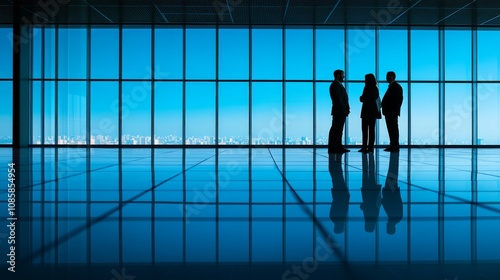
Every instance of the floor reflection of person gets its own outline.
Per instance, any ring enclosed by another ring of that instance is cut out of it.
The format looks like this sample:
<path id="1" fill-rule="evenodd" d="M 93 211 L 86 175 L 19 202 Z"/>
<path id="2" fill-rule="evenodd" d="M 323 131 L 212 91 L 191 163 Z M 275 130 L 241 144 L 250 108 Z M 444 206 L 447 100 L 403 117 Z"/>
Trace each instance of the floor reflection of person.
<path id="1" fill-rule="evenodd" d="M 332 201 L 330 211 L 330 218 L 334 225 L 334 233 L 343 233 L 345 230 L 346 223 L 349 204 L 350 194 L 345 181 L 342 168 L 342 154 L 329 154 L 329 172 L 331 176 L 332 180 L 332 187 L 331 191 L 332 197 Z"/>
<path id="2" fill-rule="evenodd" d="M 362 202 L 360 207 L 363 212 L 365 223 L 364 227 L 366 232 L 372 232 L 375 230 L 377 222 L 379 216 L 381 201 L 381 185 L 376 183 L 375 167 L 374 158 L 374 153 L 365 154 L 362 155 L 362 188 L 361 186 Z"/>
<path id="3" fill-rule="evenodd" d="M 396 225 L 402 220 L 403 214 L 403 205 L 400 190 L 398 183 L 399 163 L 399 152 L 391 152 L 388 171 L 384 187 L 382 191 L 383 196 L 382 201 L 382 205 L 388 217 L 388 221 L 386 227 L 386 233 L 393 235 L 396 231 Z"/>

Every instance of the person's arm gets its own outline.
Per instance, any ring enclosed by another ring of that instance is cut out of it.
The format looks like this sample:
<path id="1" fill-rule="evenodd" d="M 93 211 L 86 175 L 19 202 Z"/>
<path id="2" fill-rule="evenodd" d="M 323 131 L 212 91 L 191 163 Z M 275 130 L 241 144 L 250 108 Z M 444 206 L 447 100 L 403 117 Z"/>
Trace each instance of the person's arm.
<path id="1" fill-rule="evenodd" d="M 337 102 L 338 95 L 337 90 L 337 86 L 334 81 L 330 86 L 330 99 L 332 100 L 332 104 L 336 102 Z"/>
<path id="2" fill-rule="evenodd" d="M 397 101 L 398 108 L 400 108 L 402 104 L 403 100 L 403 91 L 402 87 L 398 84 L 398 88 Z"/>
<path id="3" fill-rule="evenodd" d="M 349 107 L 348 97 L 347 93 L 343 87 L 342 89 L 342 95 L 343 95 L 341 99 L 342 103 L 341 102 L 342 107 L 342 111 L 346 116 L 349 115 L 350 111 L 350 105 Z"/>
<path id="4" fill-rule="evenodd" d="M 332 109 L 331 113 L 332 115 L 340 113 L 341 107 L 342 106 L 341 104 L 339 91 L 338 86 L 334 81 L 331 85 L 329 90 L 332 103 Z"/>
<path id="5" fill-rule="evenodd" d="M 360 97 L 360 102 L 364 102 L 366 97 L 366 87 L 364 87 L 363 90 L 362 95 Z"/>

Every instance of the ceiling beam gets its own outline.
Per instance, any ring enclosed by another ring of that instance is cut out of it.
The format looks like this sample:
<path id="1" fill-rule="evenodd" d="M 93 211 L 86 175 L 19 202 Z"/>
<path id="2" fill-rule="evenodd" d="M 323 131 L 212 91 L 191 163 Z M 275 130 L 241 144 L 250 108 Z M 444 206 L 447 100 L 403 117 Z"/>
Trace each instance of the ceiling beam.
<path id="1" fill-rule="evenodd" d="M 422 1 L 423 0 L 418 0 L 417 2 L 413 4 L 413 5 L 403 12 L 401 13 L 391 21 L 387 24 L 391 24 L 393 23 L 399 18 L 410 10 Z"/>
<path id="2" fill-rule="evenodd" d="M 459 12 L 467 7 L 473 3 L 477 1 L 475 0 L 473 0 L 473 1 L 462 7 L 451 14 L 438 21 L 433 24 L 436 25 L 443 21 Z"/>
<path id="3" fill-rule="evenodd" d="M 283 22 L 284 24 L 285 20 L 287 13 L 290 1 L 291 0 L 287 0 L 287 1 L 283 17 Z"/>
<path id="4" fill-rule="evenodd" d="M 332 9 L 327 17 L 324 22 L 324 24 L 326 24 L 333 13 L 339 4 L 342 0 L 338 0 L 337 2 Z"/>
<path id="5" fill-rule="evenodd" d="M 232 8 L 229 4 L 229 0 L 226 0 L 226 3 L 227 7 L 230 17 L 232 23 L 234 23 L 234 20 L 232 14 Z"/>
<path id="6" fill-rule="evenodd" d="M 111 23 L 113 23 L 113 21 L 103 13 L 91 4 L 86 0 L 83 1 L 86 3 L 87 3 L 87 5 L 102 16 Z"/>
<path id="7" fill-rule="evenodd" d="M 481 25 L 487 24 L 489 22 L 494 20 L 498 18 L 500 18 L 500 15 L 498 15 L 494 17 L 488 20 L 487 20 L 480 24 Z"/>

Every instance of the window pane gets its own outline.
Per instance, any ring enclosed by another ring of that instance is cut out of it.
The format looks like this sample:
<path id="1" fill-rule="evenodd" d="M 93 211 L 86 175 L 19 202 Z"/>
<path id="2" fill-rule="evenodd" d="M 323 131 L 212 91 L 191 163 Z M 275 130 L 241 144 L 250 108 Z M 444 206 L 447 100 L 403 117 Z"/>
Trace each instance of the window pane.
<path id="1" fill-rule="evenodd" d="M 364 30 L 357 28 L 359 29 L 349 29 L 347 37 L 347 58 L 348 70 L 346 73 L 346 80 L 357 80 L 364 81 L 364 76 L 369 73 L 375 73 L 375 34 L 374 30 Z"/>
<path id="2" fill-rule="evenodd" d="M 215 83 L 211 82 L 192 82 L 186 84 L 186 139 L 185 144 L 215 144 Z"/>
<path id="3" fill-rule="evenodd" d="M 122 144 L 139 145 L 147 144 L 146 145 L 152 144 L 151 143 L 151 82 L 123 82 L 122 87 Z"/>
<path id="4" fill-rule="evenodd" d="M 37 144 L 37 145 L 42 143 L 41 135 L 42 127 L 42 101 L 41 86 L 41 82 L 35 80 L 32 84 L 33 111 L 32 114 L 32 144 Z"/>
<path id="5" fill-rule="evenodd" d="M 248 79 L 249 75 L 249 33 L 248 29 L 229 29 L 221 28 L 219 31 L 219 79 Z"/>
<path id="6" fill-rule="evenodd" d="M 61 28 L 57 31 L 59 32 L 58 43 L 58 78 L 86 78 L 87 74 L 87 30 L 84 28 Z"/>
<path id="7" fill-rule="evenodd" d="M 411 145 L 435 145 L 439 144 L 439 91 L 438 84 L 432 83 L 433 84 L 421 83 L 413 83 L 411 87 L 411 97 L 412 115 L 411 124 L 412 134 Z"/>
<path id="8" fill-rule="evenodd" d="M 183 79 L 183 57 L 184 53 L 183 40 L 183 30 L 180 28 L 155 28 L 155 79 Z"/>
<path id="9" fill-rule="evenodd" d="M 500 144 L 500 122 L 496 121 L 500 118 L 499 107 L 500 109 L 500 98 L 497 96 L 500 91 L 500 83 L 480 83 L 478 86 L 478 145 L 496 145 Z"/>
<path id="10" fill-rule="evenodd" d="M 215 28 L 186 28 L 186 74 L 188 79 L 215 79 L 215 65 L 216 61 L 215 57 L 216 52 L 215 47 Z"/>
<path id="11" fill-rule="evenodd" d="M 328 141 L 329 131 L 332 123 L 331 110 L 332 102 L 329 93 L 329 88 L 331 83 L 327 82 L 316 83 L 316 145 L 327 145 Z"/>
<path id="12" fill-rule="evenodd" d="M 380 30 L 379 33 L 379 72 L 380 78 L 385 78 L 385 74 L 389 71 L 395 71 L 398 80 L 408 80 L 408 47 L 407 30 Z"/>
<path id="13" fill-rule="evenodd" d="M 219 83 L 219 144 L 229 145 L 230 144 L 249 144 L 249 106 L 248 83 Z"/>
<path id="14" fill-rule="evenodd" d="M 56 45 L 56 32 L 55 28 L 45 28 L 44 37 L 44 45 L 45 43 L 44 50 L 44 74 L 45 78 L 55 78 L 55 71 Z"/>
<path id="15" fill-rule="evenodd" d="M 252 144 L 282 144 L 282 122 L 283 118 L 282 113 L 282 83 L 270 82 L 256 82 L 252 84 Z"/>
<path id="16" fill-rule="evenodd" d="M 308 80 L 312 79 L 312 57 L 313 59 L 312 50 L 312 29 L 286 29 L 285 38 L 286 39 L 285 44 L 286 64 L 285 62 L 286 70 L 286 79 L 293 79 Z"/>
<path id="17" fill-rule="evenodd" d="M 119 111 L 118 92 L 118 82 L 92 82 L 91 85 L 91 125 L 90 123 L 91 137 L 90 144 L 96 144 L 100 145 L 105 144 L 118 144 L 118 129 L 119 125 L 118 116 Z"/>
<path id="18" fill-rule="evenodd" d="M 316 61 L 316 79 L 321 80 L 333 80 L 333 71 L 336 69 L 344 69 L 344 48 L 345 44 L 344 31 L 343 29 L 316 29 L 316 45 L 315 43 L 316 51 L 315 57 Z"/>
<path id="19" fill-rule="evenodd" d="M 92 28 L 91 33 L 91 78 L 118 78 L 119 58 L 119 29 L 115 27 L 116 28 Z"/>
<path id="20" fill-rule="evenodd" d="M 155 144 L 182 144 L 182 116 L 183 105 L 182 101 L 183 95 L 182 83 L 178 82 L 156 82 L 155 87 Z"/>
<path id="21" fill-rule="evenodd" d="M 478 46 L 478 51 L 477 55 L 478 59 L 478 80 L 485 81 L 500 80 L 500 55 L 498 49 L 499 44 L 500 45 L 500 30 L 482 30 L 477 32 Z"/>
<path id="22" fill-rule="evenodd" d="M 471 80 L 471 61 L 472 57 L 471 42 L 471 30 L 445 30 L 445 80 Z"/>
<path id="23" fill-rule="evenodd" d="M 0 65 L 0 78 L 13 78 L 13 71 L 12 67 L 13 63 L 13 48 L 12 50 L 13 44 L 11 43 L 12 33 L 12 28 L 0 28 L 0 57 L 2 58 L 2 62 Z"/>
<path id="24" fill-rule="evenodd" d="M 35 78 L 41 78 L 43 64 L 42 63 L 42 55 L 43 57 L 42 48 L 42 39 L 43 35 L 42 32 L 43 28 L 34 28 L 33 31 L 33 36 L 32 40 L 33 44 L 32 46 L 33 50 L 33 54 L 32 77 Z"/>
<path id="25" fill-rule="evenodd" d="M 346 123 L 345 127 L 348 128 L 348 131 L 346 144 L 362 144 L 361 117 L 361 108 L 362 104 L 359 99 L 362 94 L 364 86 L 364 83 L 349 83 L 346 88 L 349 98 L 349 103 L 351 112 L 346 119 Z M 345 130 L 344 132 L 342 139 L 344 142 Z M 331 98 L 330 103 L 331 105 Z M 363 77 L 364 80 L 364 74 Z"/>
<path id="26" fill-rule="evenodd" d="M 151 28 L 135 28 L 129 27 L 123 29 L 122 46 L 122 78 L 146 79 L 150 79 L 152 74 L 151 55 Z"/>
<path id="27" fill-rule="evenodd" d="M 44 113 L 43 111 L 44 117 L 44 131 L 45 135 L 44 144 L 55 144 L 55 117 L 56 113 L 55 108 L 55 100 L 56 96 L 55 91 L 55 82 L 46 82 L 41 86 L 44 86 Z"/>
<path id="28" fill-rule="evenodd" d="M 439 53 L 438 30 L 411 30 L 411 80 L 439 80 L 439 61 L 438 57 Z"/>
<path id="29" fill-rule="evenodd" d="M 408 145 L 408 105 L 407 101 L 408 83 L 399 83 L 403 89 L 403 101 L 400 112 L 400 117 L 398 118 L 399 136 L 399 145 Z M 389 145 L 389 139 L 386 125 L 384 116 L 383 116 L 379 123 L 379 140 L 378 144 L 385 145 Z M 388 82 L 379 83 L 379 89 L 381 100 L 383 97 L 388 87 Z M 384 77 L 385 80 L 385 74 Z"/>
<path id="30" fill-rule="evenodd" d="M 462 145 L 470 145 L 472 136 L 472 121 L 471 117 L 472 107 L 472 103 L 471 84 L 465 83 L 456 83 L 452 84 L 446 84 L 445 89 L 445 145 L 453 145 L 457 144 Z"/>
<path id="31" fill-rule="evenodd" d="M 285 144 L 296 145 L 312 144 L 313 132 L 313 102 L 312 83 L 290 83 L 286 83 L 286 118 L 285 116 L 286 124 L 286 140 Z"/>
<path id="32" fill-rule="evenodd" d="M 86 144 L 86 84 L 85 82 L 59 82 L 58 87 L 58 144 Z"/>
<path id="33" fill-rule="evenodd" d="M 12 82 L 4 82 L 3 80 L 0 84 L 0 123 L 2 123 L 2 128 L 0 134 L 0 144 L 12 144 L 13 129 L 12 125 L 13 121 L 13 93 Z"/>
<path id="34" fill-rule="evenodd" d="M 252 79 L 282 79 L 282 38 L 282 29 L 272 29 L 252 29 Z"/>

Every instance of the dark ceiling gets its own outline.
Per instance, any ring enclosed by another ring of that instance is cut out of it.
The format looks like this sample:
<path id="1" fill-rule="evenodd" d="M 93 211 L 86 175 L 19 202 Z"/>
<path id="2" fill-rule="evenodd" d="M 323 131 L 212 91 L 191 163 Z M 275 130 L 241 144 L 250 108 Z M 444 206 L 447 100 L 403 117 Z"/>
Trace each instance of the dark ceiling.
<path id="1" fill-rule="evenodd" d="M 115 0 L 0 0 L 0 23 L 10 23 L 14 21 L 13 5 L 18 5 L 25 22 L 35 23 L 106 24 L 115 24 L 119 23 L 132 24 L 226 24 L 233 25 L 243 24 L 268 25 L 272 24 L 305 25 L 315 24 L 320 25 L 369 25 L 396 26 L 407 25 L 430 26 L 470 26 L 485 27 L 500 26 L 500 1 L 496 0 L 329 0 L 281 0 Z M 57 3 L 48 6 L 42 3 Z"/>

